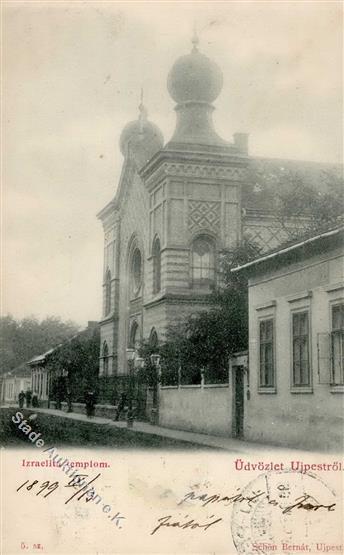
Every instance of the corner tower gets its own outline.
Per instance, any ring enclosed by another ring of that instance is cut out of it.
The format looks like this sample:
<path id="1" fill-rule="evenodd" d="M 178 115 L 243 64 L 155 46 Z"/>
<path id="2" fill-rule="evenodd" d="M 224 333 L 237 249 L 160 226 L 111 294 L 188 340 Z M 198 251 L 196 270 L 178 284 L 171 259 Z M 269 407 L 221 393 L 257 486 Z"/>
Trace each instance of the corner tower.
<path id="1" fill-rule="evenodd" d="M 176 103 L 176 127 L 171 139 L 139 172 L 149 196 L 149 232 L 150 256 L 153 262 L 156 260 L 154 250 L 155 241 L 159 242 L 159 262 L 161 269 L 159 276 L 159 291 L 153 283 L 149 285 L 145 305 L 145 326 L 147 334 L 157 320 L 161 322 L 159 335 L 169 323 L 175 322 L 178 318 L 203 307 L 208 301 L 209 295 L 216 285 L 221 252 L 233 249 L 241 239 L 241 184 L 246 179 L 248 158 L 246 150 L 239 140 L 232 143 L 223 139 L 217 134 L 212 121 L 213 103 L 220 94 L 224 82 L 220 68 L 199 50 L 197 37 L 193 38 L 192 51 L 175 62 L 168 76 L 167 86 L 170 95 Z M 152 273 L 154 281 L 154 267 Z"/>

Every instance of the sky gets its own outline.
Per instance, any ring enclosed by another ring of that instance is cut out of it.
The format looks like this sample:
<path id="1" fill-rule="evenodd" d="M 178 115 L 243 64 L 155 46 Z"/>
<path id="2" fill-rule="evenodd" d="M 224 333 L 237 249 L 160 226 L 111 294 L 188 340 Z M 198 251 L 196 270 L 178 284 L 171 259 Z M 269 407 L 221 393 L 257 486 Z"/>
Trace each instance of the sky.
<path id="1" fill-rule="evenodd" d="M 160 127 L 167 143 L 173 132 L 175 120 L 174 104 L 167 91 L 166 81 L 169 70 L 176 59 L 190 51 L 193 26 L 197 27 L 201 52 L 217 62 L 224 75 L 224 88 L 215 103 L 214 121 L 218 133 L 228 141 L 236 131 L 250 134 L 250 153 L 257 156 L 298 159 L 337 163 L 342 161 L 342 2 L 125 2 L 3 2 L 2 15 L 3 86 L 2 91 L 2 314 L 10 313 L 15 317 L 56 315 L 65 320 L 71 319 L 82 326 L 101 317 L 103 238 L 102 227 L 95 214 L 114 197 L 123 160 L 118 144 L 121 131 L 127 122 L 137 118 L 141 86 L 150 119 Z"/>

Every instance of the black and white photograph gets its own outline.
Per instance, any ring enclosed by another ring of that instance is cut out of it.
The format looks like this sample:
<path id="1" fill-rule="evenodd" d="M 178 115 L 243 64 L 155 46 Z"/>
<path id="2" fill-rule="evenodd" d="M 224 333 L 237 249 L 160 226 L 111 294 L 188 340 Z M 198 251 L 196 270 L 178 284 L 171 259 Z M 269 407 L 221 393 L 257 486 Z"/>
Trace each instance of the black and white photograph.
<path id="1" fill-rule="evenodd" d="M 1 3 L 2 23 L 2 235 L 0 360 L 1 554 L 89 555 L 124 554 L 294 555 L 298 553 L 344 553 L 343 507 L 344 367 L 344 208 L 343 149 L 343 3 L 339 1 L 138 1 L 6 0 Z"/>

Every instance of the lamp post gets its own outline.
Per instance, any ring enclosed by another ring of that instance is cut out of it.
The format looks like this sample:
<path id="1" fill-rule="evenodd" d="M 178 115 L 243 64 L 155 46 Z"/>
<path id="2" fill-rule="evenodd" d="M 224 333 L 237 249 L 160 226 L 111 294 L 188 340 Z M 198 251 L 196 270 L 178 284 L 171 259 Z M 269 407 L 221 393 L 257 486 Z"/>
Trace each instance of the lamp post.
<path id="1" fill-rule="evenodd" d="M 152 364 L 156 370 L 156 384 L 154 389 L 153 404 L 153 423 L 157 425 L 159 424 L 159 415 L 160 393 L 161 370 L 160 363 L 160 354 L 151 354 L 150 359 Z"/>
<path id="2" fill-rule="evenodd" d="M 133 422 L 134 418 L 133 413 L 133 378 L 134 368 L 135 354 L 135 349 L 131 348 L 126 348 L 126 356 L 129 369 L 128 395 L 129 399 L 128 399 L 127 428 L 133 428 Z"/>

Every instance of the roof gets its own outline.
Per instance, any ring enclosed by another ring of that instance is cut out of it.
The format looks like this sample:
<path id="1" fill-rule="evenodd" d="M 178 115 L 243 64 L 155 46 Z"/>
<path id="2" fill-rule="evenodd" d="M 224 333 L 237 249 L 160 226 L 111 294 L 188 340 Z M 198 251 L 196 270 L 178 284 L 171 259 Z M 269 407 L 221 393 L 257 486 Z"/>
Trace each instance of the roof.
<path id="1" fill-rule="evenodd" d="M 4 374 L 3 377 L 30 377 L 31 375 L 31 370 L 28 365 L 28 363 L 22 363 L 17 367 L 10 371 Z"/>
<path id="2" fill-rule="evenodd" d="M 89 321 L 87 327 L 83 330 L 74 335 L 62 343 L 61 343 L 45 352 L 32 358 L 27 364 L 32 366 L 45 363 L 47 359 L 52 354 L 64 345 L 83 335 L 92 335 L 99 326 L 99 323 L 96 321 Z"/>
<path id="3" fill-rule="evenodd" d="M 270 261 L 283 258 L 287 255 L 295 253 L 302 250 L 302 255 L 307 254 L 306 249 L 311 248 L 308 252 L 313 252 L 312 247 L 321 244 L 325 241 L 328 242 L 328 240 L 331 242 L 343 235 L 344 230 L 344 226 L 341 226 L 334 229 L 328 230 L 318 234 L 310 238 L 296 242 L 283 248 L 278 249 L 257 258 L 247 263 L 232 269 L 231 272 L 237 272 L 254 268 L 263 264 L 263 263 L 268 264 Z"/>
<path id="4" fill-rule="evenodd" d="M 29 365 L 33 365 L 38 364 L 45 362 L 49 355 L 51 354 L 58 349 L 61 345 L 61 344 L 57 346 L 53 348 L 52 348 L 44 353 L 36 356 L 29 361 L 28 362 Z"/>

